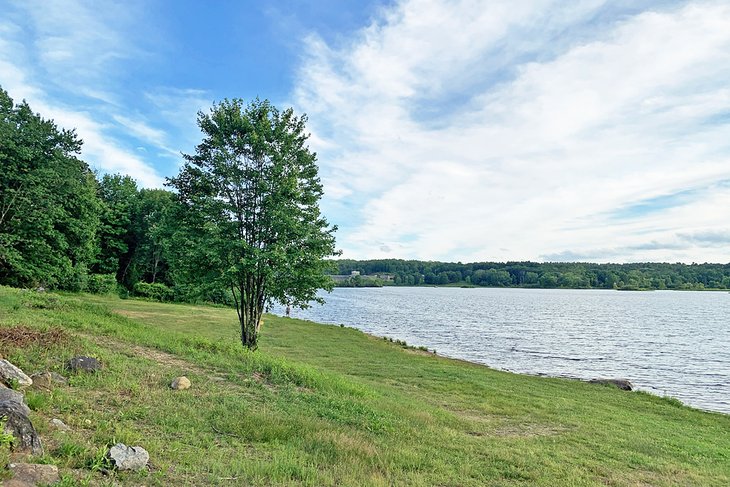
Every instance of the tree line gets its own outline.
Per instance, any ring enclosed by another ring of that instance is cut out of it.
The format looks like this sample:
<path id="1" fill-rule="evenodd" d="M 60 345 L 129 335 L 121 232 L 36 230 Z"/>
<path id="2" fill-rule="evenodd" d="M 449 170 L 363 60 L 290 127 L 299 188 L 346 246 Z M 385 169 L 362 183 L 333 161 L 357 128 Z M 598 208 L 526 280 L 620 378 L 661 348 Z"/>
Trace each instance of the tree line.
<path id="1" fill-rule="evenodd" d="M 173 234 L 175 195 L 170 191 L 159 189 L 141 189 L 130 176 L 117 174 L 98 177 L 79 156 L 82 143 L 74 130 L 62 129 L 33 111 L 26 101 L 16 105 L 5 90 L 0 90 L 0 284 L 18 287 L 49 288 L 73 291 L 107 292 L 116 289 L 118 284 L 124 292 L 134 292 L 135 286 L 143 292 L 152 292 L 143 284 L 156 284 L 155 294 L 162 298 L 173 298 L 168 288 L 176 283 L 173 264 L 169 256 L 173 254 L 169 237 Z"/>
<path id="2" fill-rule="evenodd" d="M 361 261 L 344 259 L 336 261 L 339 275 L 348 275 L 356 271 L 369 280 L 367 285 L 419 286 L 450 285 L 497 287 L 574 288 L 618 289 L 629 290 L 657 290 L 670 289 L 679 290 L 730 289 L 730 264 L 635 263 L 621 264 L 504 262 L 455 263 L 392 259 L 368 260 Z M 379 280 L 373 283 L 376 275 L 392 275 L 392 281 Z M 358 285 L 348 280 L 344 286 Z"/>
<path id="3" fill-rule="evenodd" d="M 26 101 L 16 105 L 5 90 L 0 89 L 0 284 L 18 287 L 39 287 L 75 291 L 105 292 L 117 289 L 117 282 L 125 292 L 133 292 L 138 283 L 157 284 L 160 290 L 175 284 L 174 270 L 169 257 L 171 243 L 167 237 L 172 234 L 172 214 L 176 199 L 171 191 L 159 189 L 141 189 L 131 177 L 119 174 L 98 177 L 79 156 L 82 143 L 74 130 L 62 129 L 33 111 Z"/>

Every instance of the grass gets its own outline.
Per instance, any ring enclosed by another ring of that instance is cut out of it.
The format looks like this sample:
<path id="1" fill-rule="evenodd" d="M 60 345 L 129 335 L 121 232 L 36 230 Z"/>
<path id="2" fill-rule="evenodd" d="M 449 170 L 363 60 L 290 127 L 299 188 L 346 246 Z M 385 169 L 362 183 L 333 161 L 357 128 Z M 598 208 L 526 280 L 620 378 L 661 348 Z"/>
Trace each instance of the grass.
<path id="1" fill-rule="evenodd" d="M 70 376 L 69 384 L 27 393 L 33 421 L 45 441 L 46 454 L 37 460 L 58 465 L 67 485 L 141 485 L 291 485 L 592 486 L 730 485 L 730 416 L 699 411 L 668 399 L 567 380 L 516 375 L 415 350 L 352 329 L 270 316 L 265 319 L 259 352 L 246 352 L 238 345 L 235 311 L 226 308 L 159 303 L 94 296 L 39 294 L 0 287 L 0 328 L 34 329 L 53 340 L 0 341 L 0 353 L 27 372 L 53 370 L 62 373 L 63 361 L 78 353 L 98 357 L 105 366 L 100 374 Z M 118 442 L 145 447 L 150 452 L 152 468 L 150 472 L 104 475 L 106 446 Z M 168 384 L 177 374 L 189 377 L 194 385 L 188 391 L 171 391 Z M 55 416 L 71 427 L 69 432 L 55 431 L 47 422 Z"/>

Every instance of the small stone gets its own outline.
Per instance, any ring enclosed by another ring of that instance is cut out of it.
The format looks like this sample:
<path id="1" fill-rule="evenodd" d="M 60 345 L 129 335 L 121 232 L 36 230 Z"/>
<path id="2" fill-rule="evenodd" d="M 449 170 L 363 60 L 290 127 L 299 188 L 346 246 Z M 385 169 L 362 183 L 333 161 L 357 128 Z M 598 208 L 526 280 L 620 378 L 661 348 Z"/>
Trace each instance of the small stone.
<path id="1" fill-rule="evenodd" d="M 59 473 L 58 469 L 55 465 L 20 463 L 12 463 L 8 466 L 13 475 L 13 481 L 22 482 L 32 485 L 48 485 L 53 484 L 59 481 Z"/>
<path id="2" fill-rule="evenodd" d="M 21 408 L 26 416 L 30 414 L 30 410 L 24 401 L 24 397 L 21 393 L 11 389 L 5 388 L 0 388 L 0 402 L 10 401 L 19 404 Z"/>
<path id="3" fill-rule="evenodd" d="M 118 443 L 109 449 L 108 456 L 117 470 L 140 470 L 146 467 L 149 460 L 149 453 L 143 448 L 138 446 L 132 447 L 128 447 L 122 443 Z"/>
<path id="4" fill-rule="evenodd" d="M 50 420 L 50 424 L 60 431 L 69 431 L 70 427 L 60 420 L 61 419 L 54 418 Z"/>
<path id="5" fill-rule="evenodd" d="M 68 379 L 62 375 L 52 371 L 51 370 L 50 374 L 52 382 L 56 383 L 57 384 L 64 385 L 68 383 Z"/>
<path id="6" fill-rule="evenodd" d="M 30 376 L 33 382 L 33 388 L 40 389 L 51 390 L 54 385 L 60 385 L 67 384 L 67 379 L 58 373 L 49 371 L 42 372 L 36 373 Z"/>
<path id="7" fill-rule="evenodd" d="M 91 425 L 92 423 L 92 421 L 88 419 L 85 419 L 84 422 L 86 425 Z"/>
<path id="8" fill-rule="evenodd" d="M 29 451 L 36 455 L 43 455 L 42 443 L 26 412 L 26 408 L 14 401 L 5 401 L 0 403 L 0 417 L 6 417 L 5 422 L 4 431 L 12 435 L 15 439 L 13 445 L 13 450 L 18 451 Z"/>
<path id="9" fill-rule="evenodd" d="M 613 386 L 619 389 L 626 391 L 633 391 L 633 384 L 629 380 L 625 379 L 593 379 L 588 381 L 588 382 L 592 384 L 607 385 Z"/>
<path id="10" fill-rule="evenodd" d="M 171 384 L 171 388 L 175 390 L 183 390 L 191 388 L 191 383 L 189 379 L 185 376 L 181 376 L 174 379 Z"/>
<path id="11" fill-rule="evenodd" d="M 66 369 L 73 372 L 83 372 L 94 373 L 101 370 L 102 366 L 100 362 L 96 359 L 91 357 L 82 356 L 78 356 L 71 359 L 66 363 Z"/>
<path id="12" fill-rule="evenodd" d="M 28 376 L 20 369 L 6 360 L 0 358 L 0 380 L 6 384 L 16 381 L 19 386 L 29 386 L 33 383 L 32 379 Z"/>
<path id="13" fill-rule="evenodd" d="M 38 389 L 46 389 L 50 390 L 53 382 L 50 373 L 46 372 L 37 373 L 30 376 L 33 382 L 33 388 Z"/>

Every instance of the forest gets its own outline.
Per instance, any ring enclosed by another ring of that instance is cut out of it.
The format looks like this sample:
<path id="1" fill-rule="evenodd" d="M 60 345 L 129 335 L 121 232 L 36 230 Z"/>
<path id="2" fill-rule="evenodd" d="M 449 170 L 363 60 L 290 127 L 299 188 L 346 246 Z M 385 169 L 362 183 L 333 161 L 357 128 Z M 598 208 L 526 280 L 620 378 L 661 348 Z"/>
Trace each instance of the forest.
<path id="1" fill-rule="evenodd" d="M 18 287 L 135 295 L 163 301 L 203 301 L 230 304 L 233 297 L 229 289 L 212 279 L 198 279 L 190 272 L 191 248 L 187 233 L 181 228 L 183 206 L 178 193 L 164 189 L 141 189 L 131 176 L 119 174 L 98 175 L 79 157 L 82 142 L 74 131 L 62 129 L 33 112 L 26 102 L 16 103 L 0 88 L 0 277 L 0 284 Z M 338 283 L 342 285 L 446 285 L 512 287 L 630 289 L 730 289 L 730 264 L 693 264 L 643 263 L 619 264 L 507 262 L 454 263 L 391 259 L 361 261 L 331 260 L 332 274 L 348 275 L 357 270 L 363 277 Z"/>

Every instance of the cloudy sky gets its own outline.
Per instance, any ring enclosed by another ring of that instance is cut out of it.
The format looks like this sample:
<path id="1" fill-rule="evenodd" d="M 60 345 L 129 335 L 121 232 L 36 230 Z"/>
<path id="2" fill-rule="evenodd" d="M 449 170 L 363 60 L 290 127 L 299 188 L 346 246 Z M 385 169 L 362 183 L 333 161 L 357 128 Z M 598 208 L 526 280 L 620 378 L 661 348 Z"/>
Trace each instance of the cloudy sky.
<path id="1" fill-rule="evenodd" d="M 196 112 L 223 98 L 259 96 L 309 115 L 310 146 L 317 151 L 326 193 L 321 205 L 329 220 L 339 226 L 338 245 L 349 258 L 409 258 L 456 261 L 513 260 L 627 262 L 635 261 L 730 262 L 730 3 L 726 1 L 556 0 L 462 0 L 342 1 L 224 2 L 141 1 L 115 2 L 0 1 L 0 85 L 16 100 L 26 99 L 36 111 L 77 132 L 84 141 L 83 158 L 99 171 L 131 174 L 142 186 L 156 187 L 178 172 L 181 152 L 190 152 L 200 138 L 195 122 Z"/>

